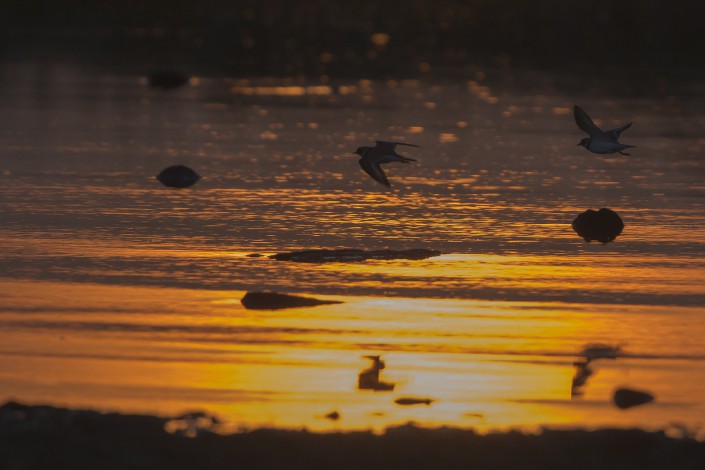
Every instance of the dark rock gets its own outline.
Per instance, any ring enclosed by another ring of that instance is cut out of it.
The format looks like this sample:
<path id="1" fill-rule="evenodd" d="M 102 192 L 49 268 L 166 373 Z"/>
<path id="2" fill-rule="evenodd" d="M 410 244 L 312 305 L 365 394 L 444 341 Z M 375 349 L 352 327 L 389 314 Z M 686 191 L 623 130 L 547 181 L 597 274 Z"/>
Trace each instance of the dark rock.
<path id="1" fill-rule="evenodd" d="M 620 235 L 624 227 L 624 223 L 618 214 L 611 210 L 606 208 L 601 208 L 599 211 L 587 210 L 576 217 L 572 224 L 573 229 L 587 242 L 594 240 L 604 243 L 610 242 Z"/>
<path id="2" fill-rule="evenodd" d="M 653 401 L 655 396 L 647 392 L 623 388 L 619 388 L 614 392 L 613 399 L 616 406 L 621 409 L 625 409 L 645 404 Z"/>
<path id="3" fill-rule="evenodd" d="M 435 400 L 428 398 L 421 398 L 403 397 L 395 400 L 396 404 L 404 406 L 418 405 L 420 404 L 429 405 Z"/>
<path id="4" fill-rule="evenodd" d="M 616 359 L 621 353 L 621 346 L 599 343 L 592 343 L 584 346 L 583 350 L 581 351 L 581 355 L 585 357 L 587 360 L 606 359 Z"/>
<path id="5" fill-rule="evenodd" d="M 148 79 L 149 86 L 165 90 L 173 89 L 181 87 L 185 85 L 189 82 L 189 76 L 180 72 L 171 70 L 158 70 L 149 74 Z"/>
<path id="6" fill-rule="evenodd" d="M 248 309 L 272 310 L 301 307 L 309 307 L 323 305 L 336 304 L 343 303 L 339 301 L 321 300 L 315 298 L 305 297 L 269 292 L 249 292 L 240 300 L 244 307 Z"/>
<path id="7" fill-rule="evenodd" d="M 323 249 L 319 250 L 310 250 L 286 253 L 278 253 L 269 257 L 276 260 L 287 261 L 315 263 L 336 262 L 358 262 L 372 259 L 377 260 L 392 260 L 396 259 L 417 260 L 421 260 L 440 255 L 441 251 L 426 249 L 390 250 L 380 250 L 366 251 L 358 249 L 344 249 L 332 250 Z"/>
<path id="8" fill-rule="evenodd" d="M 170 187 L 183 188 L 189 187 L 198 181 L 200 177 L 195 171 L 188 167 L 181 165 L 174 165 L 165 169 L 156 176 L 156 179 L 160 181 L 163 184 Z"/>

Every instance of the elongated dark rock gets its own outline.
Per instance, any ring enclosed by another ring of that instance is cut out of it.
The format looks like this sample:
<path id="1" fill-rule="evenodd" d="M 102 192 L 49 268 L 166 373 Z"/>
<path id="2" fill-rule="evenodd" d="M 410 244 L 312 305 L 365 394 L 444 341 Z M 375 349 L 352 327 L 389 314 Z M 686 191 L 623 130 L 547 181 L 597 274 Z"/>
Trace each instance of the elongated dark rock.
<path id="1" fill-rule="evenodd" d="M 421 260 L 440 255 L 441 251 L 426 249 L 390 250 L 376 250 L 368 251 L 357 249 L 342 249 L 334 250 L 323 249 L 319 250 L 310 250 L 286 253 L 278 253 L 269 257 L 273 259 L 283 261 L 305 262 L 312 263 L 339 262 L 358 262 L 372 259 L 381 260 L 393 260 L 397 259 L 416 260 Z"/>
<path id="2" fill-rule="evenodd" d="M 614 392 L 613 399 L 616 406 L 621 409 L 625 409 L 645 404 L 653 401 L 655 397 L 650 393 L 643 391 L 634 390 L 625 388 L 619 388 Z"/>
<path id="3" fill-rule="evenodd" d="M 423 405 L 430 405 L 435 400 L 427 398 L 403 397 L 394 400 L 396 404 L 404 406 Z"/>
<path id="4" fill-rule="evenodd" d="M 245 308 L 250 309 L 273 310 L 301 307 L 309 307 L 323 305 L 336 304 L 343 303 L 338 301 L 316 299 L 316 298 L 296 296 L 271 292 L 249 292 L 240 300 Z"/>

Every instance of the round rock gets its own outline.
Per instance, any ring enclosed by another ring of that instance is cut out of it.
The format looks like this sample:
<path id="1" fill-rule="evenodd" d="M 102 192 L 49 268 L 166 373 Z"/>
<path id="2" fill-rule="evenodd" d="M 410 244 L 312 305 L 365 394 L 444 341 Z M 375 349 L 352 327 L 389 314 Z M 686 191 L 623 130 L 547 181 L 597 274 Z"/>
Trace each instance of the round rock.
<path id="1" fill-rule="evenodd" d="M 588 210 L 578 215 L 572 223 L 572 226 L 576 233 L 580 236 L 587 242 L 594 240 L 604 243 L 610 242 L 620 235 L 624 227 L 623 221 L 617 213 L 607 208 L 602 208 L 598 211 Z"/>
<path id="2" fill-rule="evenodd" d="M 200 178 L 200 177 L 195 171 L 188 167 L 181 165 L 174 165 L 176 166 L 171 166 L 165 169 L 156 176 L 156 179 L 166 186 L 178 188 L 185 188 L 190 186 L 197 182 Z"/>

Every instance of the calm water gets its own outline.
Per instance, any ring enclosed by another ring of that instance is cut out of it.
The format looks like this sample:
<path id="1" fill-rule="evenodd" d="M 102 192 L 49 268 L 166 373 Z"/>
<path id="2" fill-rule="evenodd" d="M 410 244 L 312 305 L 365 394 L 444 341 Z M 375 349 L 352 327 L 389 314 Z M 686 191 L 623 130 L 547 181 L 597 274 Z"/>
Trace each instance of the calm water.
<path id="1" fill-rule="evenodd" d="M 199 78 L 186 88 L 167 93 L 149 89 L 138 75 L 116 75 L 63 66 L 22 64 L 0 67 L 0 241 L 3 247 L 0 262 L 0 398 L 81 407 L 166 414 L 202 409 L 218 414 L 229 427 L 273 425 L 325 429 L 374 428 L 410 421 L 490 428 L 545 424 L 590 427 L 609 425 L 663 427 L 677 422 L 695 428 L 705 421 L 705 246 L 705 93 L 691 87 L 651 99 L 607 97 L 605 83 L 573 92 L 536 79 L 529 86 L 481 73 L 461 81 L 378 81 L 316 82 Z M 434 248 L 445 254 L 428 260 L 302 265 L 246 256 L 301 249 L 342 248 Z M 620 140 L 637 147 L 631 156 L 598 157 L 575 145 L 583 137 L 570 114 L 576 102 L 607 128 L 636 121 Z M 363 174 L 352 151 L 379 138 L 412 142 L 423 147 L 404 151 L 418 163 L 386 166 L 393 188 L 389 191 Z M 610 206 L 624 218 L 625 232 L 611 245 L 585 244 L 569 227 L 577 213 Z M 278 311 L 246 311 L 238 301 L 246 291 L 263 289 L 342 300 L 344 304 Z M 621 358 L 598 360 L 581 397 L 570 397 L 578 351 L 591 342 L 621 346 Z M 166 189 L 153 178 L 162 168 L 176 163 L 190 165 L 205 178 L 187 190 Z M 357 390 L 357 375 L 370 364 L 364 355 L 382 355 L 387 365 L 379 379 L 396 385 L 392 392 Z M 623 412 L 611 405 L 611 392 L 620 385 L 652 391 L 656 403 Z M 398 406 L 393 401 L 402 397 L 432 398 L 431 406 Z M 337 422 L 323 418 L 334 409 L 342 416 Z"/>

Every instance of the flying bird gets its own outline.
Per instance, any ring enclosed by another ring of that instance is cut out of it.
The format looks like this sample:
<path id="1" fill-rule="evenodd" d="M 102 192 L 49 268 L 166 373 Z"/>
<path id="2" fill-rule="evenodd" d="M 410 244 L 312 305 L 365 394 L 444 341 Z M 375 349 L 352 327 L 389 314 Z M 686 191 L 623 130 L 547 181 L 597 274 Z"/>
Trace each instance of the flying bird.
<path id="1" fill-rule="evenodd" d="M 359 163 L 363 170 L 375 180 L 388 187 L 392 187 L 386 175 L 380 165 L 384 163 L 396 162 L 407 163 L 417 160 L 397 154 L 396 151 L 396 145 L 403 145 L 413 147 L 418 147 L 417 145 L 406 143 L 398 142 L 376 141 L 375 147 L 363 146 L 358 148 L 353 153 L 361 156 Z"/>
<path id="2" fill-rule="evenodd" d="M 601 154 L 609 154 L 617 152 L 623 155 L 630 155 L 623 151 L 629 148 L 634 148 L 635 146 L 623 144 L 618 142 L 621 133 L 631 126 L 631 122 L 623 126 L 606 132 L 596 126 L 592 120 L 584 110 L 575 104 L 574 109 L 574 117 L 578 127 L 589 135 L 589 138 L 584 138 L 576 145 L 581 146 L 594 153 Z"/>

